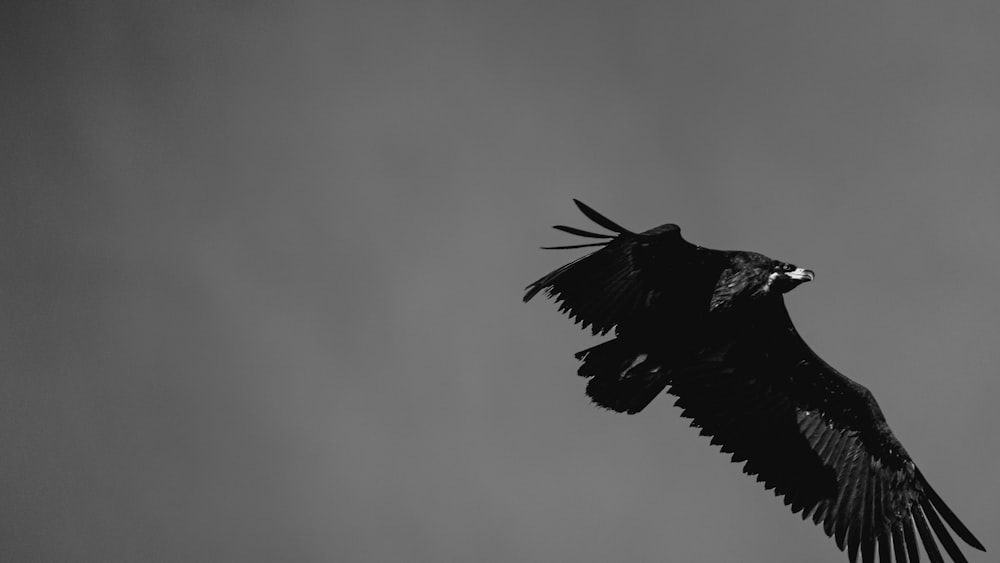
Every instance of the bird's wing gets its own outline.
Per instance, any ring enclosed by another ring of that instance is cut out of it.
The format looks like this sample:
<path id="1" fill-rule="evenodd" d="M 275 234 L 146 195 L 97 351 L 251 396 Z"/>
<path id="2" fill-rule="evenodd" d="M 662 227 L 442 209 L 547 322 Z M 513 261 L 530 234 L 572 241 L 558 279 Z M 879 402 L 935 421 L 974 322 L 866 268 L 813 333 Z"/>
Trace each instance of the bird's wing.
<path id="1" fill-rule="evenodd" d="M 825 363 L 803 341 L 792 324 L 782 300 L 777 298 L 755 317 L 753 322 L 704 352 L 698 361 L 672 374 L 669 392 L 677 396 L 684 415 L 736 462 L 746 461 L 743 471 L 754 476 L 781 497 L 793 512 L 814 520 L 855 562 L 859 548 L 864 562 L 873 561 L 877 549 L 881 561 L 917 562 L 919 540 L 933 562 L 944 561 L 934 538 L 956 562 L 966 561 L 947 528 L 973 547 L 985 549 L 936 494 L 890 430 L 872 394 Z"/>
<path id="2" fill-rule="evenodd" d="M 636 326 L 648 319 L 672 318 L 682 322 L 685 316 L 706 310 L 716 281 L 724 266 L 724 253 L 694 245 L 684 240 L 677 225 L 668 224 L 640 233 L 631 232 L 603 216 L 581 202 L 573 200 L 582 212 L 594 222 L 617 234 L 607 235 L 559 225 L 556 229 L 583 237 L 606 239 L 602 242 L 546 248 L 576 248 L 598 246 L 602 248 L 561 267 L 529 285 L 523 298 L 526 302 L 543 290 L 556 300 L 564 311 L 584 328 L 591 327 L 593 334 L 602 334 L 629 324 Z"/>

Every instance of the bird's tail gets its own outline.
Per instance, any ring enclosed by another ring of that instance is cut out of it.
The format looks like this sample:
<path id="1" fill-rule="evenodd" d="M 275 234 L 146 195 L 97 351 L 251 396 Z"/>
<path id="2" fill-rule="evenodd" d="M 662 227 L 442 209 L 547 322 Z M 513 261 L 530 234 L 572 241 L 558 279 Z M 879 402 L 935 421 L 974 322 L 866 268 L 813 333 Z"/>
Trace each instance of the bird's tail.
<path id="1" fill-rule="evenodd" d="M 576 358 L 583 362 L 578 371 L 579 376 L 590 378 L 586 391 L 589 397 L 598 405 L 618 412 L 637 413 L 646 407 L 666 386 L 669 381 L 667 368 L 637 346 L 619 337 L 582 351 L 576 354 Z"/>

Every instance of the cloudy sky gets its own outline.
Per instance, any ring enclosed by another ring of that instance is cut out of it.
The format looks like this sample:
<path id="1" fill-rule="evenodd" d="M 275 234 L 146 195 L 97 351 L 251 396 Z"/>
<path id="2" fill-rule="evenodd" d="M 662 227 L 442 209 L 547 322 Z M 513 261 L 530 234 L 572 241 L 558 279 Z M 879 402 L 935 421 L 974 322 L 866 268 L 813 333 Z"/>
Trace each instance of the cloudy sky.
<path id="1" fill-rule="evenodd" d="M 1000 522 L 1000 299 L 1000 9 L 995 4 L 708 2 L 135 2 L 123 5 L 5 2 L 0 12 L 0 449 L 0 561 L 845 561 L 833 542 L 786 508 L 688 427 L 666 397 L 632 418 L 590 406 L 571 354 L 596 342 L 543 302 L 520 303 L 522 287 L 577 254 L 536 249 L 570 240 L 547 226 L 586 223 L 570 203 L 575 196 L 633 229 L 678 222 L 688 239 L 709 247 L 755 249 L 815 270 L 818 278 L 787 299 L 800 330 L 818 354 L 874 392 L 897 435 L 942 496 L 995 553 Z"/>

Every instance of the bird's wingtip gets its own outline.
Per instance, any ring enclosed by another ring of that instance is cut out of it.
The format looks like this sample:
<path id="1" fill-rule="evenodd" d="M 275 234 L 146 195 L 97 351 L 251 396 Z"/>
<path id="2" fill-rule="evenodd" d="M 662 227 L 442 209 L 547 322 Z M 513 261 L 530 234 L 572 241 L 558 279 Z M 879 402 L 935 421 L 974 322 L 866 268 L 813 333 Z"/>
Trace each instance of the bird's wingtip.
<path id="1" fill-rule="evenodd" d="M 599 225 L 613 232 L 621 234 L 630 234 L 631 232 L 623 227 L 612 221 L 581 201 L 574 198 L 573 201 L 583 214 Z"/>

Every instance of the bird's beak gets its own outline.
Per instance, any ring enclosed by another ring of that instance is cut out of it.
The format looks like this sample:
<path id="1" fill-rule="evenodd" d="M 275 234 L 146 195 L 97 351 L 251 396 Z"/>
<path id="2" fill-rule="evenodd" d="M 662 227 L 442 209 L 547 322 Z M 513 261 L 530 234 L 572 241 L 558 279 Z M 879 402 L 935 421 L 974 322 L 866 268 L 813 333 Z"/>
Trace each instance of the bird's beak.
<path id="1" fill-rule="evenodd" d="M 800 283 L 808 282 L 813 280 L 815 276 L 814 272 L 810 270 L 802 268 L 798 268 L 785 274 L 790 279 Z"/>

